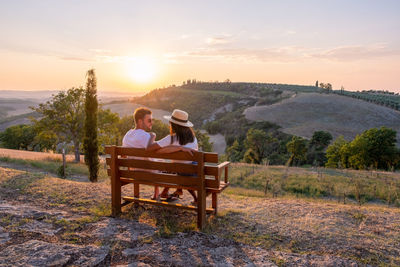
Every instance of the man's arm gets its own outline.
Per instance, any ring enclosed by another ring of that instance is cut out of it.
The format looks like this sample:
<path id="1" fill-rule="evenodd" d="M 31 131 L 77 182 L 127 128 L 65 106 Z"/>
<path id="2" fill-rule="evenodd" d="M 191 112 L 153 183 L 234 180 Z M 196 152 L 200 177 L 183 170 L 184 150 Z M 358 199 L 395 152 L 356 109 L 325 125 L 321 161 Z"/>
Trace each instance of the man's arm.
<path id="1" fill-rule="evenodd" d="M 161 147 L 155 142 L 156 134 L 152 132 L 150 132 L 150 138 L 147 144 L 146 149 L 148 151 L 152 151 L 160 149 Z"/>

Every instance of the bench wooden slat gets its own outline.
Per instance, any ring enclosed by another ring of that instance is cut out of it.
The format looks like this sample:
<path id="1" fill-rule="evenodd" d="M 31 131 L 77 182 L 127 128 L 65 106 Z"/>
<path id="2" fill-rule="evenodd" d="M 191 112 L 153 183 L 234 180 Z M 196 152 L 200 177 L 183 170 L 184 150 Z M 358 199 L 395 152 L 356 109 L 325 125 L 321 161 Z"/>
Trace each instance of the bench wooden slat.
<path id="1" fill-rule="evenodd" d="M 123 185 L 139 182 L 138 183 L 145 185 L 153 186 L 157 185 L 157 186 L 173 188 L 178 188 L 178 187 L 176 184 L 162 183 L 151 181 L 139 181 L 134 179 L 128 178 L 122 178 L 124 177 L 120 178 L 122 186 Z M 188 190 L 193 190 L 195 191 L 199 189 L 197 187 L 189 186 L 184 186 L 180 185 L 179 188 L 185 189 Z"/>
<path id="2" fill-rule="evenodd" d="M 152 162 L 147 160 L 131 159 L 118 159 L 119 166 L 142 168 L 143 169 L 155 169 L 163 171 L 171 172 L 190 173 L 188 174 L 196 173 L 196 165 L 190 163 L 168 162 Z M 212 176 L 219 178 L 220 174 L 220 169 L 216 166 L 205 166 L 204 173 L 205 175 Z M 111 161 L 111 158 L 106 158 L 107 165 L 110 165 Z"/>
<path id="3" fill-rule="evenodd" d="M 131 178 L 138 181 L 150 181 L 155 183 L 160 183 L 175 184 L 192 187 L 198 187 L 200 178 L 196 177 L 186 176 L 182 176 L 174 174 L 162 173 L 157 173 L 144 171 L 132 170 L 119 170 L 120 177 Z"/>
<path id="4" fill-rule="evenodd" d="M 212 187 L 206 187 L 206 192 L 209 193 L 219 193 L 223 191 L 225 189 L 231 184 L 228 181 L 227 183 L 221 182 L 218 188 Z"/>
<path id="5" fill-rule="evenodd" d="M 122 183 L 123 182 L 122 186 L 128 183 L 133 183 L 135 179 L 134 178 L 136 177 L 130 177 L 134 175 L 129 173 L 129 177 L 126 176 L 121 173 L 123 171 L 125 175 L 128 170 L 120 170 L 119 174 L 120 174 L 121 178 L 120 179 Z M 216 180 L 212 177 L 205 177 L 205 183 L 207 188 L 213 188 L 218 189 L 220 185 L 219 181 Z M 150 180 L 147 182 L 141 180 L 141 183 L 148 185 L 169 186 L 174 187 L 176 186 L 170 186 L 173 184 L 169 182 L 154 182 L 154 179 Z M 190 189 L 197 190 L 196 186 L 188 185 L 183 185 L 182 188 L 185 189 Z M 193 179 L 195 177 L 185 176 L 179 176 L 185 178 L 191 178 Z M 108 169 L 107 170 L 108 175 L 110 175 L 112 170 Z M 129 179 L 124 179 L 124 178 L 128 178 Z M 131 171 L 129 171 L 129 172 L 133 172 Z"/>
<path id="6" fill-rule="evenodd" d="M 218 163 L 218 154 L 216 153 L 207 152 L 203 152 L 204 156 L 204 162 L 207 163 Z"/>
<path id="7" fill-rule="evenodd" d="M 196 153 L 204 153 L 204 163 L 218 163 L 218 154 L 209 152 L 194 152 L 193 156 L 186 152 L 163 153 L 165 154 L 148 151 L 144 149 L 135 148 L 121 147 L 116 147 L 116 151 L 117 155 L 121 155 L 141 157 L 156 158 L 168 159 L 183 160 L 193 161 Z M 111 146 L 106 146 L 105 149 L 106 154 L 111 154 Z"/>
<path id="8" fill-rule="evenodd" d="M 123 196 L 122 199 L 129 202 L 133 202 L 146 203 L 155 205 L 171 207 L 189 210 L 197 210 L 197 206 L 178 204 L 180 203 L 174 203 L 163 201 L 159 201 L 147 199 L 137 198 L 131 197 L 127 197 Z M 206 211 L 208 213 L 213 213 L 214 211 L 215 210 L 211 208 L 207 208 Z"/>
<path id="9" fill-rule="evenodd" d="M 138 168 L 145 169 L 149 169 L 169 172 L 172 173 L 183 173 L 192 174 L 196 173 L 196 165 L 189 163 L 167 162 L 151 161 L 147 160 L 131 159 L 118 159 L 118 165 L 120 166 Z"/>

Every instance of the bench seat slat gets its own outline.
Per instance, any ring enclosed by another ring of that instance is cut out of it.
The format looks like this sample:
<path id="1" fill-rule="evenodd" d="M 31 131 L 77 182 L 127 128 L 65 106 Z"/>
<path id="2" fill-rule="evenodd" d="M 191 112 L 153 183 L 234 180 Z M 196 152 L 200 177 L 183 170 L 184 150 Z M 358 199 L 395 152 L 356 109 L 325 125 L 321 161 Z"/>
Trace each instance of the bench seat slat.
<path id="1" fill-rule="evenodd" d="M 218 188 L 212 187 L 206 187 L 206 192 L 209 193 L 220 193 L 230 185 L 230 184 L 228 181 L 227 183 L 221 182 L 219 187 Z"/>

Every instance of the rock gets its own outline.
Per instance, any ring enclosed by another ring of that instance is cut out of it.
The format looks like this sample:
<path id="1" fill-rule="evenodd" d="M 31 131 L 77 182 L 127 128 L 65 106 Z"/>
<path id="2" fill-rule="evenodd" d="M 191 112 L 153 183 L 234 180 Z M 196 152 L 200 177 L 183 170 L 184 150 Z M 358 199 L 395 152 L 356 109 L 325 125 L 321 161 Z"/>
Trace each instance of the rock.
<path id="1" fill-rule="evenodd" d="M 18 229 L 26 231 L 33 233 L 38 233 L 43 235 L 52 236 L 53 236 L 58 233 L 61 229 L 62 228 L 57 228 L 57 229 L 51 224 L 34 220 L 32 221 L 27 223 L 19 227 L 18 228 Z"/>
<path id="2" fill-rule="evenodd" d="M 246 253 L 242 248 L 239 243 L 232 241 L 212 236 L 197 232 L 190 233 L 178 233 L 175 237 L 166 239 L 164 238 L 155 239 L 152 243 L 138 243 L 136 247 L 123 250 L 122 256 L 145 262 L 151 265 L 180 266 L 260 266 L 277 266 L 267 258 L 257 262 L 263 264 L 256 264 Z"/>
<path id="3" fill-rule="evenodd" d="M 0 226 L 0 245 L 5 243 L 9 241 L 10 240 L 12 239 L 9 237 L 9 233 L 7 231 L 6 233 L 4 228 Z"/>
<path id="4" fill-rule="evenodd" d="M 100 264 L 104 264 L 107 258 L 109 251 L 106 247 L 99 248 L 94 246 L 81 246 L 65 244 L 56 244 L 35 240 L 31 240 L 24 243 L 10 246 L 3 250 L 0 257 L 0 266 L 62 266 L 66 265 L 83 266 L 96 266 Z"/>
<path id="5" fill-rule="evenodd" d="M 63 217 L 63 216 L 67 214 L 65 212 L 46 210 L 42 210 L 36 207 L 34 207 L 26 205 L 15 205 L 9 204 L 6 202 L 1 202 L 0 205 L 0 214 L 8 215 L 21 218 L 27 218 L 39 220 L 43 219 L 47 217 L 55 216 L 59 219 Z"/>
<path id="6" fill-rule="evenodd" d="M 118 240 L 123 242 L 130 243 L 137 241 L 144 238 L 153 236 L 156 232 L 156 228 L 135 221 L 116 218 L 107 218 L 94 224 L 90 227 L 94 227 L 93 235 L 101 239 L 108 241 Z"/>

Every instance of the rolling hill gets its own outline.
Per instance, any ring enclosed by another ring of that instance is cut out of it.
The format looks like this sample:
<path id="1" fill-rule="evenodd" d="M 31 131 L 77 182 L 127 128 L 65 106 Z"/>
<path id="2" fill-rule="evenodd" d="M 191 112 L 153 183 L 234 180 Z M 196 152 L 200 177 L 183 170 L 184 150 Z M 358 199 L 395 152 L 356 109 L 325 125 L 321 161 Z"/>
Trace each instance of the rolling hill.
<path id="1" fill-rule="evenodd" d="M 190 115 L 190 120 L 194 123 L 196 128 L 204 128 L 214 134 L 222 134 L 232 140 L 232 135 L 242 135 L 246 133 L 246 129 L 254 126 L 252 122 L 270 122 L 270 127 L 281 128 L 280 130 L 285 133 L 310 138 L 314 131 L 321 130 L 329 131 L 335 138 L 342 134 L 348 141 L 367 129 L 384 126 L 394 129 L 398 132 L 397 137 L 400 141 L 400 112 L 388 107 L 338 94 L 326 94 L 314 86 L 307 86 L 280 84 L 254 83 L 237 83 L 225 82 L 221 83 L 205 82 L 192 82 L 179 86 L 172 86 L 165 88 L 153 90 L 145 95 L 139 96 L 129 100 L 125 97 L 99 97 L 104 108 L 108 108 L 122 116 L 132 114 L 135 108 L 142 106 L 146 106 L 152 109 L 154 118 L 163 120 L 163 115 L 169 114 L 173 109 L 178 108 L 188 111 Z M 3 98 L 0 105 L 7 114 L 0 119 L 0 131 L 14 124 L 29 123 L 28 117 L 31 113 L 21 114 L 22 110 L 29 111 L 28 106 L 34 104 L 37 100 L 14 99 L 12 103 L 7 99 Z M 219 135 L 214 141 L 218 145 L 223 138 Z M 222 144 L 218 152 L 222 152 L 226 144 Z M 14 110 L 9 109 L 10 103 L 14 106 Z M 211 128 L 218 129 L 212 132 Z"/>
<path id="2" fill-rule="evenodd" d="M 244 113 L 247 119 L 254 121 L 267 121 L 275 123 L 281 126 L 284 132 L 308 138 L 311 138 L 314 131 L 321 130 L 330 132 L 334 138 L 342 134 L 348 141 L 369 128 L 385 126 L 393 129 L 397 131 L 397 137 L 400 141 L 400 112 L 389 108 L 360 100 L 333 94 L 305 93 L 301 93 L 296 96 L 271 105 L 254 106 L 246 109 Z"/>

